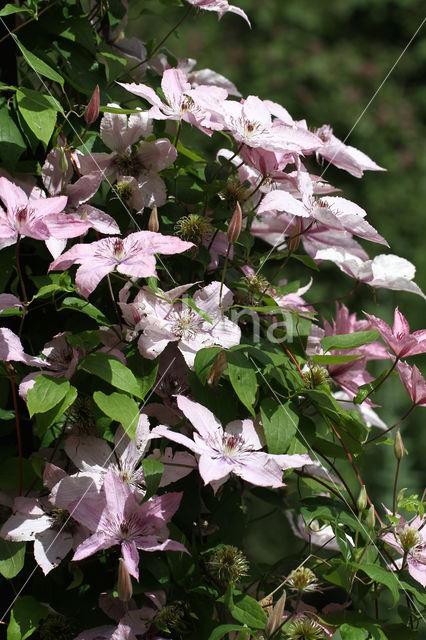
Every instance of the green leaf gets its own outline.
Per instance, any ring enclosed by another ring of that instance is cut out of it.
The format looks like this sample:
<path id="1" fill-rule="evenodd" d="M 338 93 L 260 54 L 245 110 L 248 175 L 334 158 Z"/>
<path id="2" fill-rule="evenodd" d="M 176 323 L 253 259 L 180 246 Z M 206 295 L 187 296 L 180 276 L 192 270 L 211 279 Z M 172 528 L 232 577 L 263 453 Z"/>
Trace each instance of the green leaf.
<path id="1" fill-rule="evenodd" d="M 195 152 L 183 146 L 183 144 L 179 141 L 178 140 L 177 146 L 177 150 L 179 155 L 182 155 L 186 157 L 194 162 L 206 164 L 206 160 L 200 156 Z"/>
<path id="2" fill-rule="evenodd" d="M 213 630 L 208 639 L 209 640 L 220 640 L 226 636 L 229 632 L 236 631 L 245 631 L 246 629 L 244 626 L 230 624 L 220 625 L 220 626 Z"/>
<path id="3" fill-rule="evenodd" d="M 57 111 L 58 109 L 53 106 L 52 98 L 46 95 L 27 88 L 19 88 L 16 93 L 16 97 L 19 111 L 31 131 L 46 147 L 50 140 L 56 123 Z"/>
<path id="4" fill-rule="evenodd" d="M 359 358 L 362 354 L 354 354 L 352 355 L 316 355 L 312 356 L 312 361 L 316 364 L 327 365 L 331 365 L 344 364 L 350 362 Z"/>
<path id="5" fill-rule="evenodd" d="M 300 255 L 292 254 L 291 256 L 292 258 L 297 260 L 309 268 L 316 271 L 319 271 L 319 267 L 311 257 L 307 255 Z"/>
<path id="6" fill-rule="evenodd" d="M 0 153 L 2 160 L 6 167 L 12 171 L 14 171 L 17 162 L 22 154 L 26 149 L 26 144 L 21 133 L 10 114 L 8 108 L 4 107 L 0 111 Z"/>
<path id="7" fill-rule="evenodd" d="M 61 311 L 71 309 L 77 311 L 86 315 L 90 317 L 94 320 L 99 324 L 107 326 L 111 326 L 112 324 L 104 314 L 98 309 L 93 305 L 85 300 L 75 297 L 67 297 L 62 301 L 62 305 L 59 310 Z"/>
<path id="8" fill-rule="evenodd" d="M 62 400 L 49 410 L 43 413 L 38 413 L 36 417 L 36 433 L 41 439 L 50 426 L 54 425 L 62 417 L 65 412 L 75 401 L 78 395 L 77 390 L 74 386 L 71 385 L 65 396 Z"/>
<path id="9" fill-rule="evenodd" d="M 37 413 L 45 413 L 60 403 L 70 390 L 70 384 L 68 380 L 61 379 L 50 377 L 41 374 L 36 377 L 34 386 L 28 391 L 27 398 L 27 405 L 29 413 L 31 417 Z"/>
<path id="10" fill-rule="evenodd" d="M 0 17 L 4 17 L 12 14 L 19 13 L 23 13 L 23 12 L 32 14 L 32 13 L 29 9 L 21 7 L 18 7 L 12 4 L 8 3 L 0 10 Z"/>
<path id="11" fill-rule="evenodd" d="M 365 640 L 369 637 L 369 633 L 366 629 L 358 628 L 348 624 L 344 624 L 338 628 L 342 639 L 343 640 Z"/>
<path id="12" fill-rule="evenodd" d="M 377 387 L 381 386 L 382 382 L 389 376 L 389 370 L 385 370 L 374 380 L 359 387 L 358 392 L 353 401 L 354 404 L 361 404 L 369 395 L 373 393 L 376 388 Z"/>
<path id="13" fill-rule="evenodd" d="M 47 606 L 43 605 L 31 596 L 27 595 L 19 598 L 15 603 L 11 612 L 10 621 L 7 630 L 7 640 L 25 640 L 33 634 L 38 627 L 41 620 L 47 617 L 49 612 Z"/>
<path id="14" fill-rule="evenodd" d="M 354 564 L 353 566 L 367 574 L 369 578 L 376 582 L 385 586 L 391 591 L 395 605 L 399 602 L 399 583 L 397 577 L 391 571 L 387 570 L 376 564 L 368 564 L 364 563 L 360 565 Z"/>
<path id="15" fill-rule="evenodd" d="M 256 374 L 248 358 L 240 351 L 227 351 L 228 372 L 233 389 L 242 403 L 250 412 L 255 417 L 254 406 L 258 388 L 258 384 Z"/>
<path id="16" fill-rule="evenodd" d="M 247 595 L 243 595 L 241 596 L 235 596 L 231 605 L 230 603 L 230 613 L 236 620 L 253 628 L 258 629 L 264 629 L 267 621 L 267 617 L 265 612 L 259 603 L 253 598 Z"/>
<path id="17" fill-rule="evenodd" d="M 325 352 L 334 349 L 351 349 L 368 344 L 378 339 L 379 335 L 378 331 L 374 330 L 368 330 L 347 334 L 341 334 L 325 337 L 321 340 L 321 344 Z"/>
<path id="18" fill-rule="evenodd" d="M 7 410 L 0 408 L 0 420 L 5 421 L 11 420 L 14 419 L 15 415 L 15 412 L 12 410 Z"/>
<path id="19" fill-rule="evenodd" d="M 93 394 L 93 399 L 102 412 L 113 420 L 119 422 L 123 427 L 130 438 L 134 439 L 136 430 L 138 424 L 140 412 L 137 403 L 126 394 L 115 392 L 109 395 L 98 391 Z"/>
<path id="20" fill-rule="evenodd" d="M 117 358 L 107 353 L 101 352 L 89 354 L 80 365 L 81 369 L 96 376 L 109 383 L 113 386 L 119 389 L 143 399 L 144 395 L 142 392 L 141 387 L 131 370 Z"/>
<path id="21" fill-rule="evenodd" d="M 280 404 L 272 398 L 265 398 L 260 405 L 260 411 L 269 454 L 282 454 L 286 453 L 297 430 L 299 419 L 298 415 L 290 408 L 290 403 Z"/>
<path id="22" fill-rule="evenodd" d="M 413 594 L 418 601 L 423 605 L 426 606 L 426 593 L 422 593 L 420 592 L 414 587 L 408 583 L 401 581 L 400 582 L 400 586 L 407 591 L 408 591 Z"/>
<path id="23" fill-rule="evenodd" d="M 12 579 L 20 572 L 24 565 L 26 542 L 10 542 L 0 538 L 0 573 L 7 579 Z"/>
<path id="24" fill-rule="evenodd" d="M 195 372 L 203 385 L 206 384 L 207 378 L 214 363 L 218 355 L 222 350 L 220 347 L 207 347 L 199 350 L 196 355 L 194 363 Z"/>
<path id="25" fill-rule="evenodd" d="M 51 80 L 60 84 L 63 89 L 64 83 L 64 78 L 47 64 L 46 63 L 24 47 L 24 46 L 14 34 L 13 38 L 15 41 L 27 63 L 37 74 L 45 77 Z"/>
<path id="26" fill-rule="evenodd" d="M 142 465 L 144 474 L 144 478 L 146 485 L 146 494 L 144 500 L 148 499 L 154 495 L 159 487 L 164 469 L 164 464 L 158 460 L 151 458 L 146 458 L 142 460 Z"/>

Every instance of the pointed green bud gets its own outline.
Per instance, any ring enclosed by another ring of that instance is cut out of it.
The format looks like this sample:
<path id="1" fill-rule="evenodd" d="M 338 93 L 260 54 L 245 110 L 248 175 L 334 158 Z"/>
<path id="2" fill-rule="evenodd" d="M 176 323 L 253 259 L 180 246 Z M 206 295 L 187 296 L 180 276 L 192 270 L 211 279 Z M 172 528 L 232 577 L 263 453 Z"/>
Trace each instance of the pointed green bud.
<path id="1" fill-rule="evenodd" d="M 359 512 L 360 512 L 364 511 L 367 506 L 367 493 L 365 487 L 365 485 L 363 485 L 360 491 L 357 502 L 357 507 Z"/>
<path id="2" fill-rule="evenodd" d="M 398 430 L 395 437 L 394 446 L 394 453 L 397 460 L 400 461 L 403 457 L 405 454 L 405 449 L 404 447 L 402 438 L 399 430 Z"/>
<path id="3" fill-rule="evenodd" d="M 374 505 L 371 505 L 367 513 L 367 515 L 365 521 L 366 525 L 369 530 L 373 530 L 375 527 L 375 514 Z"/>

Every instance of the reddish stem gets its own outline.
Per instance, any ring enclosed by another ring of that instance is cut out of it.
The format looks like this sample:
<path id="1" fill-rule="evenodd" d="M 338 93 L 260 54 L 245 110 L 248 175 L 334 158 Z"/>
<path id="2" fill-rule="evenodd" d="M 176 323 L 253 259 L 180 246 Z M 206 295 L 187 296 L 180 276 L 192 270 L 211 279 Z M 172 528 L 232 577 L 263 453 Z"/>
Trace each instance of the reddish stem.
<path id="1" fill-rule="evenodd" d="M 280 343 L 283 348 L 284 349 L 291 360 L 296 367 L 303 381 L 305 383 L 305 379 L 302 371 L 297 361 L 290 350 L 284 343 Z"/>

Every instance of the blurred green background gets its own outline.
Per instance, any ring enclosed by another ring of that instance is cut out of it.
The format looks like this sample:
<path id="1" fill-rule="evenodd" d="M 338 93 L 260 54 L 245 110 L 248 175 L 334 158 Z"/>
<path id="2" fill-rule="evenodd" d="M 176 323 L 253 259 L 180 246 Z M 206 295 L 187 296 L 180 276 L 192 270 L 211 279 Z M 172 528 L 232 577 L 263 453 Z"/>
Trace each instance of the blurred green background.
<path id="1" fill-rule="evenodd" d="M 193 12 L 166 44 L 174 55 L 197 58 L 197 69 L 208 67 L 230 78 L 244 95 L 252 94 L 279 102 L 297 119 L 305 118 L 311 128 L 330 123 L 337 137 L 344 139 L 360 117 L 347 142 L 372 156 L 388 173 L 367 172 L 361 181 L 330 166 L 326 173 L 328 180 L 366 210 L 370 221 L 389 242 L 391 251 L 408 259 L 417 266 L 416 282 L 426 291 L 426 257 L 424 235 L 426 228 L 426 37 L 425 23 L 392 71 L 394 65 L 425 17 L 425 3 L 414 0 L 235 0 L 235 4 L 245 10 L 252 22 L 252 31 L 241 18 L 229 13 L 219 22 L 215 13 Z M 376 296 L 366 287 L 360 287 L 355 296 L 345 301 L 352 310 L 367 310 L 390 322 L 397 304 L 409 320 L 413 330 L 425 327 L 425 303 L 418 295 L 380 290 Z M 418 407 L 402 427 L 404 442 L 409 454 L 403 461 L 399 486 L 408 488 L 407 493 L 422 493 L 424 485 L 424 452 L 426 448 L 426 433 L 423 427 L 424 409 Z M 127 33 L 148 42 L 155 34 L 159 40 L 182 16 L 185 9 L 168 0 L 161 2 L 147 0 L 143 16 L 130 16 Z M 390 504 L 395 467 L 392 447 L 382 446 L 369 453 L 367 466 L 368 482 L 373 498 Z M 350 291 L 353 282 L 331 265 L 322 268 L 321 276 L 307 297 L 310 301 L 330 300 L 318 310 L 328 318 L 334 311 L 333 299 Z M 381 417 L 390 425 L 402 416 L 410 402 L 396 376 L 376 396 Z M 288 276 L 306 281 L 311 274 L 301 273 L 299 264 L 291 267 Z M 371 257 L 383 251 L 378 245 L 363 243 Z M 426 359 L 417 356 L 415 362 L 425 371 Z M 387 79 L 369 106 L 370 101 L 388 74 Z"/>

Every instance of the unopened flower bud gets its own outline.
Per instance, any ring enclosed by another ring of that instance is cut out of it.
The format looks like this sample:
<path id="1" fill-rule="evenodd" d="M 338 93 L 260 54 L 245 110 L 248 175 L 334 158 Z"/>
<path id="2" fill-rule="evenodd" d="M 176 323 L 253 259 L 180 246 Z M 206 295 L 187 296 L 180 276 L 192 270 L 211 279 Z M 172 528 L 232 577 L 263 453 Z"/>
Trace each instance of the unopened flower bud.
<path id="1" fill-rule="evenodd" d="M 149 231 L 153 232 L 158 233 L 160 228 L 159 223 L 157 206 L 155 205 L 154 205 L 151 212 L 148 223 L 148 227 Z"/>
<path id="2" fill-rule="evenodd" d="M 242 224 L 242 211 L 239 202 L 237 202 L 235 209 L 228 227 L 227 236 L 230 245 L 234 244 L 238 239 L 241 232 Z"/>
<path id="3" fill-rule="evenodd" d="M 94 123 L 97 119 L 99 114 L 100 98 L 99 93 L 99 85 L 96 85 L 95 89 L 89 102 L 86 108 L 84 116 L 86 122 L 89 126 Z"/>
<path id="4" fill-rule="evenodd" d="M 64 147 L 60 147 L 59 150 L 59 167 L 62 174 L 66 173 L 68 169 L 68 161 Z"/>
<path id="5" fill-rule="evenodd" d="M 276 603 L 273 608 L 268 618 L 265 630 L 266 636 L 268 638 L 272 637 L 275 632 L 280 628 L 283 623 L 283 619 L 284 611 L 286 600 L 286 593 L 284 590 L 282 595 Z"/>
<path id="6" fill-rule="evenodd" d="M 207 384 L 212 387 L 216 387 L 222 374 L 225 370 L 227 368 L 227 364 L 226 355 L 225 351 L 221 351 L 216 358 L 211 368 L 207 378 Z"/>
<path id="7" fill-rule="evenodd" d="M 302 226 L 301 218 L 297 218 L 296 224 L 295 227 L 295 233 L 291 236 L 290 237 L 288 243 L 288 248 L 289 254 L 291 254 L 295 252 L 299 246 Z"/>
<path id="8" fill-rule="evenodd" d="M 402 438 L 399 430 L 398 430 L 395 437 L 394 446 L 394 453 L 397 460 L 400 461 L 403 457 L 405 453 L 405 449 L 404 447 Z"/>
<path id="9" fill-rule="evenodd" d="M 363 512 L 367 505 L 367 494 L 365 486 L 363 484 L 359 494 L 357 502 L 357 507 L 359 512 Z"/>
<path id="10" fill-rule="evenodd" d="M 123 602 L 128 602 L 132 597 L 132 585 L 130 576 L 126 565 L 124 560 L 121 558 L 119 559 L 118 578 L 117 588 L 118 594 L 118 598 Z"/>
<path id="11" fill-rule="evenodd" d="M 366 525 L 369 530 L 373 530 L 375 527 L 375 512 L 374 505 L 371 505 L 367 513 L 367 515 L 365 521 Z"/>

